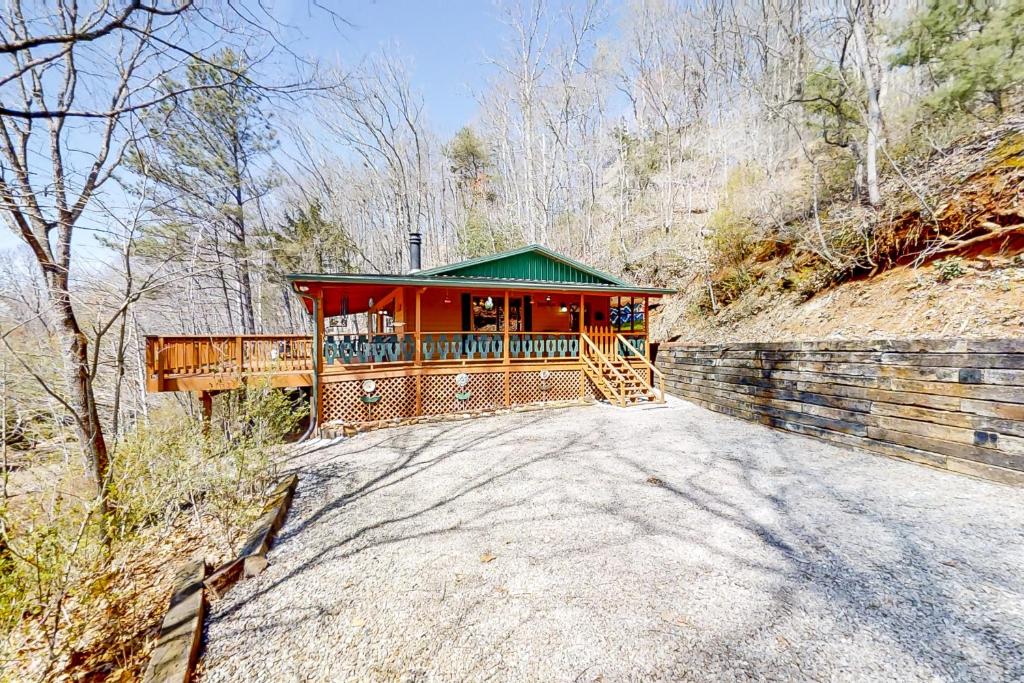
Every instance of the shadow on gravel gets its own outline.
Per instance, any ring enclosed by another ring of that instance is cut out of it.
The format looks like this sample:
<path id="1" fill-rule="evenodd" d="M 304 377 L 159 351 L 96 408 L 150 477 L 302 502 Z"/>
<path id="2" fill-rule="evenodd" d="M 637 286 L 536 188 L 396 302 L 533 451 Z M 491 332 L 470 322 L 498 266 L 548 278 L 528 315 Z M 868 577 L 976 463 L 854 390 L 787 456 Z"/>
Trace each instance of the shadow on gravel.
<path id="1" fill-rule="evenodd" d="M 718 642 L 719 649 L 738 659 L 757 662 L 764 652 L 751 644 L 783 623 L 795 605 L 821 600 L 839 627 L 900 649 L 937 679 L 1024 679 L 1024 642 L 996 619 L 980 618 L 981 610 L 966 614 L 957 603 L 966 584 L 1021 592 L 1020 577 L 973 568 L 970 557 L 953 556 L 957 549 L 935 543 L 919 529 L 920 517 L 910 504 L 895 506 L 866 479 L 843 481 L 843 464 L 818 469 L 801 467 L 808 439 L 766 431 L 758 434 L 758 443 L 772 443 L 771 454 L 751 453 L 747 439 L 707 430 L 695 419 L 684 427 L 695 446 L 673 454 L 680 466 L 670 471 L 648 467 L 642 452 L 609 454 L 609 443 L 623 437 L 608 423 L 583 434 L 569 431 L 530 453 L 520 453 L 519 440 L 552 415 L 538 412 L 501 433 L 469 428 L 469 422 L 437 424 L 425 439 L 422 431 L 386 430 L 363 435 L 359 448 L 326 457 L 302 472 L 302 490 L 330 490 L 326 483 L 343 484 L 345 494 L 324 501 L 297 524 L 285 526 L 278 546 L 323 524 L 343 524 L 346 505 L 420 479 L 426 484 L 434 470 L 453 458 L 500 452 L 510 455 L 482 461 L 478 474 L 416 502 L 405 514 L 389 516 L 347 531 L 332 547 L 259 587 L 248 599 L 255 600 L 320 564 L 413 539 L 474 530 L 475 525 L 526 524 L 533 522 L 533 499 L 567 485 L 560 481 L 531 481 L 532 494 L 511 499 L 499 493 L 504 480 L 550 462 L 602 453 L 583 464 L 628 505 L 613 505 L 579 496 L 566 507 L 565 519 L 612 518 L 625 529 L 618 540 L 593 549 L 588 538 L 573 539 L 568 550 L 584 556 L 647 535 L 665 537 L 706 554 L 722 567 L 755 572 L 771 584 L 771 609 L 744 613 L 745 627 Z M 406 523 L 455 504 L 469 494 L 493 490 L 495 505 L 452 524 L 424 523 L 422 528 L 408 529 Z M 358 456 L 386 444 L 396 456 L 367 478 Z M 658 512 L 667 506 L 682 523 L 667 525 Z M 238 603 L 216 613 L 213 619 L 225 620 L 242 607 Z M 491 515 L 514 508 L 523 514 L 497 522 Z M 714 520 L 728 529 L 717 538 L 706 533 Z M 565 554 L 567 548 L 537 549 L 541 561 L 545 552 Z M 828 532 L 830 524 L 844 524 L 841 536 Z M 816 648 L 815 643 L 792 643 L 796 650 Z M 884 538 L 886 552 L 870 552 Z M 286 627 L 279 621 L 273 626 L 255 626 L 251 630 Z M 895 547 L 896 560 L 885 554 Z"/>
<path id="2" fill-rule="evenodd" d="M 315 478 L 341 478 L 348 482 L 355 482 L 353 460 L 362 452 L 370 451 L 387 439 L 390 448 L 396 449 L 400 453 L 386 468 L 340 497 L 328 501 L 294 527 L 286 526 L 278 537 L 277 543 L 279 547 L 355 501 L 424 474 L 451 458 L 469 453 L 486 443 L 492 450 L 504 442 L 514 443 L 516 434 L 528 430 L 544 417 L 539 411 L 533 419 L 524 421 L 497 437 L 489 432 L 463 439 L 461 433 L 466 430 L 467 422 L 439 423 L 436 433 L 412 447 L 399 431 L 383 430 L 367 434 L 367 443 L 360 449 L 320 461 L 315 468 L 303 471 L 301 476 L 310 482 Z M 493 484 L 540 461 L 557 457 L 570 444 L 563 444 L 527 460 L 481 477 L 438 499 L 405 515 L 385 519 L 356 529 L 334 545 L 330 554 L 322 554 L 299 565 L 285 575 L 262 587 L 249 598 L 254 600 L 304 572 L 315 569 L 318 563 L 326 559 L 341 559 L 383 544 L 392 544 L 415 538 L 442 534 L 455 530 L 456 526 L 397 536 L 353 548 L 349 546 L 368 533 L 402 522 L 406 522 L 452 504 L 468 494 Z M 420 457 L 443 441 L 446 448 L 443 455 Z M 216 614 L 215 619 L 227 618 L 242 606 L 236 605 Z"/>
<path id="3" fill-rule="evenodd" d="M 964 613 L 950 597 L 963 591 L 964 585 L 992 587 L 1024 595 L 1020 574 L 992 574 L 976 570 L 966 557 L 936 559 L 936 552 L 958 551 L 921 542 L 917 518 L 911 510 L 897 516 L 879 513 L 863 483 L 846 489 L 820 477 L 810 477 L 784 455 L 784 468 L 755 459 L 723 455 L 703 463 L 701 469 L 681 477 L 648 470 L 638 458 L 620 456 L 617 460 L 636 471 L 636 482 L 657 481 L 659 487 L 687 505 L 747 533 L 783 563 L 783 569 L 753 559 L 747 554 L 709 544 L 701 535 L 699 523 L 685 530 L 663 528 L 631 518 L 629 522 L 648 526 L 649 533 L 670 534 L 682 542 L 707 549 L 723 559 L 764 573 L 777 581 L 773 599 L 779 610 L 722 643 L 737 656 L 756 662 L 757 650 L 744 654 L 748 643 L 788 609 L 798 592 L 815 594 L 843 616 L 852 631 L 869 631 L 873 637 L 895 645 L 938 680 L 1024 680 L 1024 628 L 1009 633 L 996 619 L 978 619 L 976 613 Z M 857 545 L 818 532 L 818 514 L 844 513 L 849 521 L 865 529 Z M 900 550 L 898 561 L 880 564 L 867 559 L 865 550 L 885 535 Z M 701 481 L 719 478 L 724 463 L 730 464 L 730 484 L 743 488 L 744 495 L 735 497 Z M 776 512 L 776 522 L 770 525 L 757 521 L 751 512 L 763 504 Z M 744 444 L 723 442 L 719 434 L 705 434 L 700 440 L 724 451 Z M 773 434 L 783 454 L 802 441 L 801 437 Z M 790 503 L 800 498 L 824 502 L 823 509 L 809 512 Z M 958 477 L 950 473 L 927 473 L 931 476 Z M 891 463 L 898 467 L 917 468 L 909 463 Z M 964 477 L 965 486 L 974 483 Z"/>

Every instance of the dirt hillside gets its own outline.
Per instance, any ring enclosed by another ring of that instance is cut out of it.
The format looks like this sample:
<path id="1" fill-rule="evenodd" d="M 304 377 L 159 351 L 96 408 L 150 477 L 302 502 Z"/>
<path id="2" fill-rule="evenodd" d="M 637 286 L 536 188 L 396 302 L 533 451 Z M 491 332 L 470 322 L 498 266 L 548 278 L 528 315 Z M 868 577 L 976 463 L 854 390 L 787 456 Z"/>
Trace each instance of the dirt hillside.
<path id="1" fill-rule="evenodd" d="M 947 282 L 940 280 L 934 266 L 917 268 L 899 267 L 870 278 L 844 283 L 802 302 L 797 296 L 751 296 L 739 300 L 716 316 L 700 318 L 688 316 L 679 299 L 667 302 L 661 323 L 673 332 L 667 336 L 700 343 L 759 341 L 807 340 L 831 338 L 1018 337 L 1024 337 L 1024 259 L 1018 257 L 978 258 L 964 261 L 967 274 Z"/>
<path id="2" fill-rule="evenodd" d="M 746 267 L 757 276 L 755 283 L 730 303 L 711 313 L 706 304 L 706 286 L 699 276 L 679 287 L 680 293 L 667 299 L 653 314 L 653 332 L 656 338 L 708 343 L 823 339 L 827 338 L 1024 337 L 1024 120 L 1017 119 L 958 142 L 922 161 L 912 172 L 888 178 L 889 203 L 874 213 L 872 266 L 852 268 L 838 276 L 827 272 L 820 260 L 798 248 L 753 249 L 754 254 L 772 252 L 768 258 L 753 256 Z M 830 207 L 832 216 L 866 215 L 866 207 L 842 203 Z M 824 283 L 808 287 L 806 281 Z"/>

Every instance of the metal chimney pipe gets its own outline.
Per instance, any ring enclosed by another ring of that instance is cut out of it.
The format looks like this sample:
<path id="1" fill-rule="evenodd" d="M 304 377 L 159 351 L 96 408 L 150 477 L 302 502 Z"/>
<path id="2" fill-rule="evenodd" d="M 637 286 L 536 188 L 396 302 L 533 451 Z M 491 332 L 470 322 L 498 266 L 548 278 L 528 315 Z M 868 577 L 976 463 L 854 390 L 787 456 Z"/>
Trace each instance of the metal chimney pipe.
<path id="1" fill-rule="evenodd" d="M 421 268 L 421 251 L 422 237 L 420 232 L 411 232 L 409 235 L 409 246 L 410 268 L 410 272 L 418 272 Z"/>

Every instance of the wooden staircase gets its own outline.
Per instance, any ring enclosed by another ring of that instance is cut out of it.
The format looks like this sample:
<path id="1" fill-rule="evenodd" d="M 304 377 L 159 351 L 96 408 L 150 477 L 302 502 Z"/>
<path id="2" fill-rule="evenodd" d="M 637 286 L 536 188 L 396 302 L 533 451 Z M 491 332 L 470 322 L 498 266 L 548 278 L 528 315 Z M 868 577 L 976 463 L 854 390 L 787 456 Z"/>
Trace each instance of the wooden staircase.
<path id="1" fill-rule="evenodd" d="M 651 364 L 648 359 L 633 348 L 621 334 L 609 335 L 610 340 L 600 340 L 606 343 L 599 344 L 586 334 L 581 334 L 580 356 L 584 372 L 605 398 L 611 403 L 622 407 L 653 402 L 664 403 L 664 377 L 660 371 Z M 629 356 L 638 360 L 639 369 L 619 352 L 619 347 L 626 349 Z M 653 375 L 658 378 L 660 385 L 660 393 L 654 389 L 648 378 Z"/>

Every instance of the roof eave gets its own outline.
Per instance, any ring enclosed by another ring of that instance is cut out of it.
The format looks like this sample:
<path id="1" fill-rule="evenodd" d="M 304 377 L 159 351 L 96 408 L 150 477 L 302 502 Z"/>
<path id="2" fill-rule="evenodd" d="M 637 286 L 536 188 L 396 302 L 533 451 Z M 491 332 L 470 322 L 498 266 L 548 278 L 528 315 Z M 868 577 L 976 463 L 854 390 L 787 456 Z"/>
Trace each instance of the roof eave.
<path id="1" fill-rule="evenodd" d="M 287 280 L 291 283 L 372 285 L 393 286 L 416 286 L 429 287 L 498 289 L 589 292 L 599 293 L 642 294 L 661 296 L 676 293 L 671 289 L 634 286 L 601 284 L 471 278 L 448 276 L 443 278 L 428 276 L 420 277 L 420 274 L 403 276 L 379 276 L 355 274 L 309 274 L 298 273 L 286 275 Z"/>

